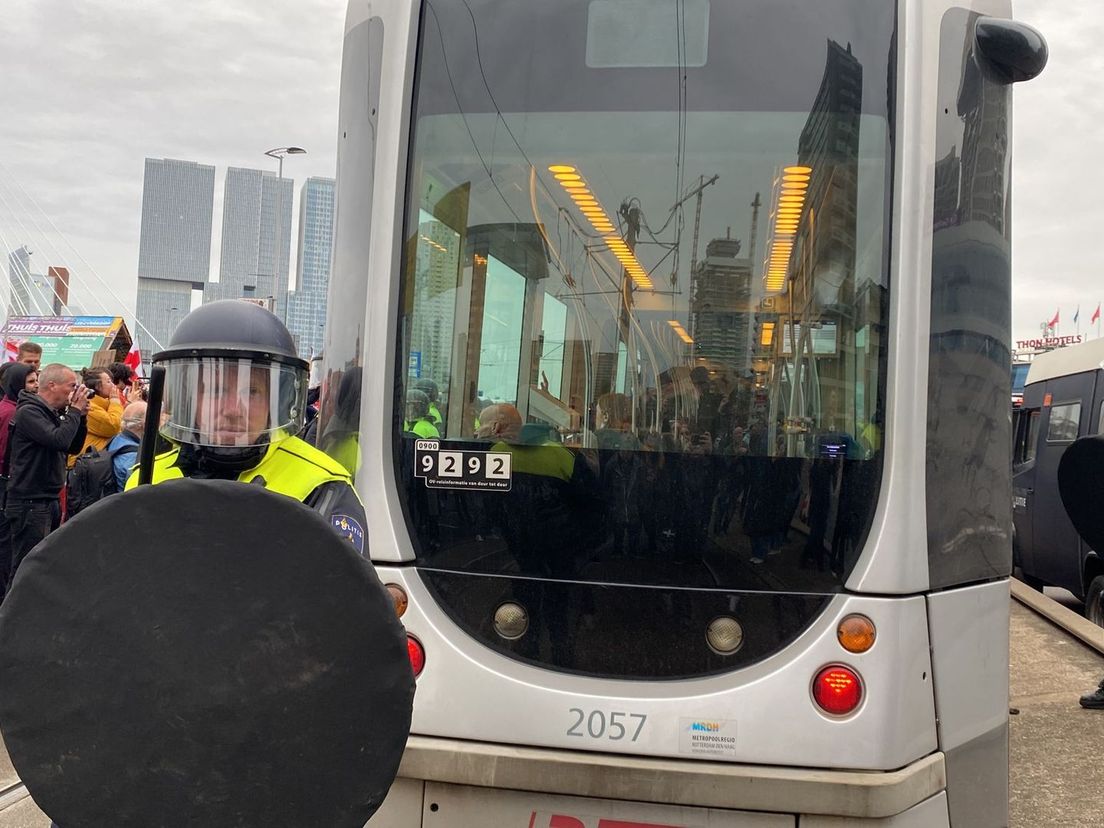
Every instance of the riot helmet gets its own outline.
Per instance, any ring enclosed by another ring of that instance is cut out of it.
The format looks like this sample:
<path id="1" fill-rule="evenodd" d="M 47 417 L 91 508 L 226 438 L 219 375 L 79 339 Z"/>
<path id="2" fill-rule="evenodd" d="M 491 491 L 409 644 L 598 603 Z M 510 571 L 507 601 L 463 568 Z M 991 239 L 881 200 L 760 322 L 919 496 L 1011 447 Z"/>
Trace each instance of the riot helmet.
<path id="1" fill-rule="evenodd" d="M 413 384 L 414 388 L 424 393 L 427 397 L 430 403 L 436 402 L 438 398 L 438 388 L 436 384 L 433 380 L 426 378 L 417 379 Z"/>
<path id="2" fill-rule="evenodd" d="M 225 300 L 203 305 L 186 316 L 174 332 L 167 348 L 153 357 L 153 364 L 166 367 L 163 436 L 189 450 L 189 456 L 214 473 L 239 473 L 259 464 L 269 446 L 299 432 L 303 426 L 309 364 L 297 355 L 292 335 L 275 315 L 258 305 L 238 300 Z"/>
<path id="3" fill-rule="evenodd" d="M 429 413 L 430 398 L 425 392 L 417 389 L 411 389 L 407 391 L 405 398 L 405 420 L 409 423 L 428 417 Z"/>

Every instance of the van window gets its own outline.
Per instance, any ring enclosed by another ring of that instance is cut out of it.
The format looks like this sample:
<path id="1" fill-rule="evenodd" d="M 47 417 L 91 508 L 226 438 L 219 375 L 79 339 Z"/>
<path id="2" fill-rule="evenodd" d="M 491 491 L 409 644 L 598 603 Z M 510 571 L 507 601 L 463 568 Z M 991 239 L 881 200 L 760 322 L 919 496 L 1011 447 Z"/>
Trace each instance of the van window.
<path id="1" fill-rule="evenodd" d="M 1076 440 L 1078 434 L 1081 405 L 1080 401 L 1052 406 L 1047 435 L 1047 442 L 1060 442 Z"/>
<path id="2" fill-rule="evenodd" d="M 1030 415 L 1027 432 L 1027 437 L 1024 450 L 1024 463 L 1029 463 L 1035 459 L 1037 445 L 1039 434 L 1041 419 L 1041 413 L 1039 409 L 1032 409 Z"/>
<path id="3" fill-rule="evenodd" d="M 1019 409 L 1014 412 L 1014 430 L 1013 463 L 1015 467 L 1034 461 L 1041 417 L 1040 408 L 1033 409 Z"/>

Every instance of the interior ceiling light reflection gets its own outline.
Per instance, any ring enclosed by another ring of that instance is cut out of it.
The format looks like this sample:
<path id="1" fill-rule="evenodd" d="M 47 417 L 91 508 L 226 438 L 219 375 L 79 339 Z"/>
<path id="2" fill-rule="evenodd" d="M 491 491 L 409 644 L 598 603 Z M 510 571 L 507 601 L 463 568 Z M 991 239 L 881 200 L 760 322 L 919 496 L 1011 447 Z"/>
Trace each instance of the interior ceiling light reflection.
<path id="1" fill-rule="evenodd" d="M 585 179 L 574 166 L 563 164 L 556 164 L 548 166 L 548 171 L 575 203 L 576 207 L 583 216 L 602 237 L 604 244 L 619 262 L 637 288 L 649 290 L 654 290 L 654 285 L 649 275 L 620 235 L 615 233 L 615 226 L 587 185 Z"/>
<path id="2" fill-rule="evenodd" d="M 776 180 L 774 190 L 774 205 L 771 216 L 773 220 L 771 236 L 768 246 L 764 287 L 767 293 L 781 293 L 785 289 L 789 272 L 789 264 L 793 251 L 795 236 L 804 212 L 804 205 L 808 183 L 811 177 L 811 166 L 793 165 L 784 168 Z M 773 337 L 773 327 L 769 336 Z"/>
<path id="3" fill-rule="evenodd" d="M 682 325 L 676 320 L 668 320 L 668 324 L 685 344 L 693 344 L 694 340 L 690 336 Z"/>

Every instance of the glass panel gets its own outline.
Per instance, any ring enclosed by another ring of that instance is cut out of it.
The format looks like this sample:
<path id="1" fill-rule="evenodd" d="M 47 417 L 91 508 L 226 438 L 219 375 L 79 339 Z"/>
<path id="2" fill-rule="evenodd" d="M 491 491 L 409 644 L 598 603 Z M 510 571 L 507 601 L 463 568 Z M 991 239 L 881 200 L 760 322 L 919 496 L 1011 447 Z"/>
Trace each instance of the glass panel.
<path id="1" fill-rule="evenodd" d="M 1034 458 L 1035 442 L 1038 437 L 1039 418 L 1040 410 L 1018 408 L 1013 410 L 1013 431 L 1014 435 L 1013 458 L 1013 464 L 1017 466 L 1028 463 Z"/>
<path id="2" fill-rule="evenodd" d="M 1051 406 L 1046 442 L 1060 442 L 1076 440 L 1078 434 L 1081 403 L 1077 402 Z"/>
<path id="3" fill-rule="evenodd" d="M 1012 365 L 1012 391 L 1014 395 L 1018 394 L 1022 396 L 1025 388 L 1026 380 L 1030 365 L 1029 363 L 1018 363 Z"/>
<path id="4" fill-rule="evenodd" d="M 929 358 L 925 402 L 927 420 L 925 479 L 929 577 L 932 589 L 1007 576 L 1011 570 L 1011 479 L 1009 473 L 1011 378 L 1011 249 L 1009 229 L 1010 133 L 1011 86 L 996 82 L 974 55 L 976 13 L 955 7 L 944 14 L 940 31 L 938 86 L 932 102 L 936 161 L 930 173 L 933 186 Z"/>
<path id="5" fill-rule="evenodd" d="M 366 313 L 370 294 L 366 263 L 371 244 L 372 202 L 370 197 L 362 197 L 356 209 L 335 215 L 333 265 L 328 296 L 324 368 L 319 415 L 308 436 L 357 478 L 361 469 L 360 436 Z M 355 148 L 344 144 L 339 163 L 347 177 L 364 193 L 371 193 L 376 149 L 376 122 L 381 82 L 380 68 L 384 36 L 383 21 L 375 17 L 354 27 L 346 34 L 342 67 L 341 88 L 364 87 L 364 97 L 347 96 L 342 100 L 341 123 L 354 122 L 362 127 L 360 142 Z"/>
<path id="6" fill-rule="evenodd" d="M 424 416 L 439 434 L 444 434 L 450 376 L 448 369 L 451 356 L 460 254 L 460 233 L 424 210 L 419 210 L 416 263 L 417 275 L 409 320 L 409 345 L 407 353 L 408 379 L 412 381 L 412 388 L 426 395 Z M 418 397 L 418 406 L 424 402 Z"/>
<path id="7" fill-rule="evenodd" d="M 415 386 L 411 365 L 436 379 L 447 419 L 444 451 L 496 451 L 513 456 L 510 488 L 416 476 L 409 436 L 396 431 L 396 469 L 420 564 L 461 570 L 597 581 L 784 589 L 837 589 L 858 556 L 877 500 L 881 461 L 888 312 L 886 275 L 891 134 L 888 128 L 895 4 L 886 0 L 826 0 L 800 22 L 768 0 L 732 4 L 686 3 L 686 16 L 651 0 L 630 4 L 672 18 L 670 33 L 652 27 L 634 48 L 593 61 L 593 17 L 628 2 L 496 5 L 488 0 L 437 0 L 427 7 L 420 40 L 403 273 L 398 393 Z M 702 48 L 683 50 L 675 33 L 693 25 Z M 416 331 L 431 331 L 450 347 L 430 348 Z"/>
<path id="8" fill-rule="evenodd" d="M 541 352 L 540 356 L 541 388 L 552 396 L 561 400 L 567 330 L 567 305 L 546 292 L 544 298 L 542 318 Z"/>
<path id="9" fill-rule="evenodd" d="M 1035 459 L 1041 419 L 1041 412 L 1037 409 L 1033 409 L 1030 414 L 1027 442 L 1024 455 L 1024 462 L 1027 463 Z"/>
<path id="10" fill-rule="evenodd" d="M 525 300 L 525 280 L 523 276 L 500 262 L 494 256 L 489 256 L 486 271 L 486 286 L 478 376 L 479 397 L 488 402 L 516 402 L 520 362 L 521 334 Z"/>

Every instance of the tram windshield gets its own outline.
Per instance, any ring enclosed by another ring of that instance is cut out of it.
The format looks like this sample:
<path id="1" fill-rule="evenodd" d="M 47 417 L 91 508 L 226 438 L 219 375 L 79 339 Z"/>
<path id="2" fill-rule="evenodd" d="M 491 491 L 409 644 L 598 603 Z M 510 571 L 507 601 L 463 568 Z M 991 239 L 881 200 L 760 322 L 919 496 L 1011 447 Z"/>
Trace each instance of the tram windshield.
<path id="1" fill-rule="evenodd" d="M 417 64 L 400 292 L 394 433 L 396 476 L 420 565 L 457 571 L 585 581 L 706 588 L 821 591 L 838 589 L 857 558 L 875 509 L 881 464 L 888 315 L 887 284 L 895 14 L 893 0 L 818 0 L 795 15 L 772 0 L 562 0 L 556 3 L 495 3 L 488 0 L 433 0 L 423 6 Z"/>

